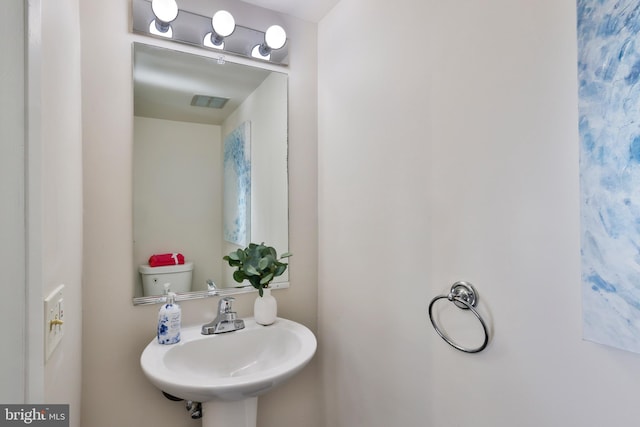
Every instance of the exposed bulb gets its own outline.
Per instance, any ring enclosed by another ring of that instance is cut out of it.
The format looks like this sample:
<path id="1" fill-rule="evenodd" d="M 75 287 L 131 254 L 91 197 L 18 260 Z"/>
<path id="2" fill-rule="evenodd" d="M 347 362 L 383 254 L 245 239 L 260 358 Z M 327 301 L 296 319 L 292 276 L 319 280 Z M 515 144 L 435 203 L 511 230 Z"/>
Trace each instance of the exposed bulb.
<path id="1" fill-rule="evenodd" d="M 165 23 L 169 23 L 176 19 L 178 12 L 178 8 L 177 4 L 175 0 L 152 0 L 152 10 L 157 19 Z"/>
<path id="2" fill-rule="evenodd" d="M 212 25 L 214 32 L 218 35 L 222 37 L 226 37 L 230 35 L 234 32 L 235 28 L 235 21 L 232 15 L 228 11 L 224 10 L 219 10 L 213 15 L 212 20 Z"/>
<path id="3" fill-rule="evenodd" d="M 277 25 L 273 25 L 266 30 L 265 37 L 265 42 L 268 47 L 274 50 L 282 48 L 286 42 L 286 32 L 281 26 Z"/>

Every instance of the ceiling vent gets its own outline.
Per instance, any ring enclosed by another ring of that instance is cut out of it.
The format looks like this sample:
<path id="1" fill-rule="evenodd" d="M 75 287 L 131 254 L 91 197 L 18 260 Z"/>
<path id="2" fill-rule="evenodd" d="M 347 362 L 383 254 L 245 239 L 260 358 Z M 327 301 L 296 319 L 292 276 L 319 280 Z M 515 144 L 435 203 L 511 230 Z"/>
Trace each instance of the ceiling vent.
<path id="1" fill-rule="evenodd" d="M 210 108 L 218 109 L 222 109 L 225 105 L 229 99 L 220 97 L 200 95 L 194 95 L 191 101 L 191 106 L 205 107 Z"/>

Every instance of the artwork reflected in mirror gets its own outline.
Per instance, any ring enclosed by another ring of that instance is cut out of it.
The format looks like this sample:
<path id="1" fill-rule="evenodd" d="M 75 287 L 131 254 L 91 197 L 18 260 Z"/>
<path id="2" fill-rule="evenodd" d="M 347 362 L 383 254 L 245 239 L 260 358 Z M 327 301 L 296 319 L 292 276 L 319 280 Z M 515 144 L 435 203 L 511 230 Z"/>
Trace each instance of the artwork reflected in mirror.
<path id="1" fill-rule="evenodd" d="M 250 215 L 251 181 L 250 131 L 250 122 L 246 121 L 224 138 L 223 173 L 223 232 L 225 241 L 235 244 L 241 247 L 246 247 L 250 242 Z"/>
<path id="2" fill-rule="evenodd" d="M 172 283 L 172 290 L 177 292 L 210 290 L 213 284 L 216 288 L 236 287 L 231 270 L 222 263 L 224 255 L 251 242 L 265 242 L 288 251 L 287 123 L 287 74 L 196 55 L 134 42 L 133 236 L 134 297 L 164 294 L 164 283 Z M 288 274 L 278 279 L 288 283 Z"/>

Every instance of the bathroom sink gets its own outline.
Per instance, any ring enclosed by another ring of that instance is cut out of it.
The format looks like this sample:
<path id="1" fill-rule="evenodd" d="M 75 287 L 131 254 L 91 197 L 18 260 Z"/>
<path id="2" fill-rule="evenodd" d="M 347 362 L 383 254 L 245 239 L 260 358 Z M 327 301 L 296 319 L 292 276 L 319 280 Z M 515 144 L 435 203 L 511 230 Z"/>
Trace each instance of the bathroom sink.
<path id="1" fill-rule="evenodd" d="M 253 318 L 245 318 L 245 329 L 214 335 L 202 335 L 200 325 L 183 328 L 181 332 L 181 342 L 171 345 L 160 345 L 155 338 L 145 347 L 140 360 L 143 371 L 151 383 L 162 391 L 180 398 L 199 402 L 218 401 L 238 401 L 252 398 L 265 393 L 297 373 L 311 360 L 316 350 L 316 338 L 310 330 L 301 324 L 286 319 L 278 318 L 274 324 L 267 326 L 258 325 Z"/>

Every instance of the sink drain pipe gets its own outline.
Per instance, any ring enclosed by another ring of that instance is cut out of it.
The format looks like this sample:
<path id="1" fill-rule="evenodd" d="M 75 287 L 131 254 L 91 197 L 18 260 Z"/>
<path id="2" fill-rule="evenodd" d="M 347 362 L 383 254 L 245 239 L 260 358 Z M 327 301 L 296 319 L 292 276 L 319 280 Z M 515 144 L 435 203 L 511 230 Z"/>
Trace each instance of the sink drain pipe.
<path id="1" fill-rule="evenodd" d="M 201 419 L 203 414 L 201 402 L 197 402 L 188 400 L 186 404 L 186 409 L 189 413 L 192 419 Z M 163 391 L 163 395 L 168 399 L 172 401 L 183 401 L 184 399 L 174 396 Z"/>
<path id="2" fill-rule="evenodd" d="M 203 413 L 202 409 L 202 405 L 200 402 L 188 401 L 187 400 L 186 408 L 189 412 L 192 419 L 198 419 L 202 418 Z"/>

